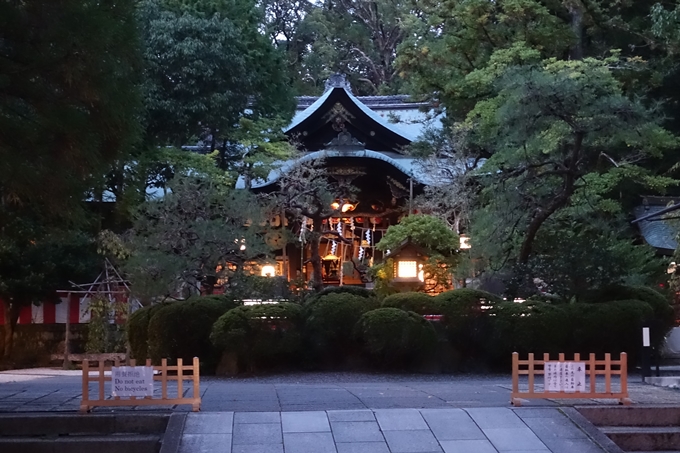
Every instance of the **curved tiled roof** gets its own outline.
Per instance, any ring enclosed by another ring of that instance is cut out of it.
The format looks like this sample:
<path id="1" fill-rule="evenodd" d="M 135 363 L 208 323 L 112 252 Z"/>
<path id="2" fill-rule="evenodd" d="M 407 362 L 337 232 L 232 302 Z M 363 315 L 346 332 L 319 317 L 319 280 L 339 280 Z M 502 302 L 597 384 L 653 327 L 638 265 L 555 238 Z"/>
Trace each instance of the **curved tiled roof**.
<path id="1" fill-rule="evenodd" d="M 664 220 L 661 216 L 655 217 L 651 217 L 647 220 L 637 222 L 641 233 L 646 242 L 651 246 L 666 252 L 672 252 L 677 248 L 678 244 L 676 240 L 677 231 L 669 222 Z M 651 204 L 638 206 L 634 210 L 634 215 L 638 218 L 664 210 L 667 206 L 663 205 L 656 205 Z"/>

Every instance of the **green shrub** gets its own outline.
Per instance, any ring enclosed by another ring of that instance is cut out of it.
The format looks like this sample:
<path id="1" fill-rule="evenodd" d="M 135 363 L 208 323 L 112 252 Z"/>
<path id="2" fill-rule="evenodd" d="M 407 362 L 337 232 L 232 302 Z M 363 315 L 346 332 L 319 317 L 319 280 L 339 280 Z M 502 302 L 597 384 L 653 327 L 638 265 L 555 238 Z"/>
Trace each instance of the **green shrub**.
<path id="1" fill-rule="evenodd" d="M 462 288 L 445 292 L 435 296 L 435 305 L 443 316 L 441 322 L 442 326 L 445 330 L 451 347 L 461 356 L 463 364 L 469 365 L 484 359 L 484 351 L 487 340 L 491 334 L 491 325 L 488 314 L 489 310 L 496 304 L 501 302 L 500 297 L 484 291 L 466 288 Z"/>
<path id="2" fill-rule="evenodd" d="M 355 325 L 363 313 L 378 308 L 378 302 L 373 298 L 367 298 L 354 295 L 350 293 L 336 293 L 323 294 L 315 303 L 308 306 L 306 311 L 305 336 L 312 353 L 337 361 L 345 358 L 344 356 L 352 352 L 355 344 L 352 333 Z"/>
<path id="3" fill-rule="evenodd" d="M 356 286 L 342 285 L 344 286 L 332 286 L 324 288 L 323 290 L 315 294 L 309 295 L 305 301 L 305 305 L 310 305 L 316 303 L 321 298 L 329 294 L 335 294 L 339 293 L 355 295 L 360 297 L 377 299 L 377 295 L 371 290 L 362 287 Z"/>
<path id="4" fill-rule="evenodd" d="M 214 346 L 222 353 L 234 353 L 238 356 L 239 369 L 248 369 L 252 371 L 259 368 L 267 368 L 278 365 L 287 364 L 294 361 L 299 354 L 302 344 L 301 328 L 303 321 L 303 312 L 301 306 L 291 303 L 277 303 L 237 307 L 222 315 L 214 324 L 210 338 Z"/>
<path id="5" fill-rule="evenodd" d="M 543 302 L 527 302 L 522 303 L 508 302 L 502 302 L 495 304 L 489 313 L 490 334 L 485 343 L 486 358 L 492 366 L 501 367 L 509 365 L 511 360 L 511 354 L 516 351 L 524 357 L 528 353 L 538 354 L 567 352 L 566 348 L 572 348 L 575 320 L 573 319 L 580 307 L 576 307 L 566 304 L 555 305 Z"/>
<path id="6" fill-rule="evenodd" d="M 653 345 L 659 346 L 674 323 L 674 314 L 673 309 L 668 298 L 656 290 L 652 288 L 642 286 L 612 285 L 589 293 L 584 302 L 593 303 L 627 300 L 636 300 L 643 301 L 649 304 L 654 311 L 653 317 L 644 321 L 650 328 L 651 337 Z"/>
<path id="7" fill-rule="evenodd" d="M 422 315 L 437 314 L 441 314 L 438 306 L 435 302 L 435 298 L 419 292 L 404 292 L 390 295 L 383 299 L 381 306 L 386 307 L 398 308 L 407 311 L 412 311 Z"/>
<path id="8" fill-rule="evenodd" d="M 525 303 L 502 302 L 494 306 L 490 314 L 491 332 L 486 345 L 487 358 L 497 366 L 509 366 L 512 352 L 518 352 L 523 356 L 531 352 L 537 354 L 550 353 L 554 358 L 556 353 L 566 353 L 569 360 L 575 352 L 585 357 L 590 353 L 597 353 L 601 358 L 603 353 L 613 353 L 615 358 L 619 352 L 628 352 L 629 365 L 633 366 L 637 361 L 641 335 L 640 328 L 644 319 L 654 314 L 650 305 L 643 301 L 626 300 L 594 304 L 578 303 L 554 305 L 541 302 Z"/>
<path id="9" fill-rule="evenodd" d="M 616 353 L 627 352 L 631 366 L 636 363 L 641 344 L 641 328 L 647 319 L 651 319 L 654 313 L 652 308 L 647 302 L 636 300 L 622 300 L 595 304 L 572 304 L 576 306 L 580 305 L 582 310 L 574 327 L 574 338 L 575 352 Z"/>
<path id="10" fill-rule="evenodd" d="M 220 316 L 236 305 L 228 296 L 205 296 L 169 303 L 155 311 L 149 322 L 148 333 L 149 356 L 156 364 L 163 358 L 181 358 L 185 360 L 190 360 L 194 357 L 198 357 L 207 371 L 212 371 L 217 362 L 218 356 L 209 339 L 212 326 Z"/>
<path id="11" fill-rule="evenodd" d="M 381 308 L 364 313 L 358 322 L 355 329 L 356 335 L 365 353 L 382 366 L 403 368 L 413 364 L 433 350 L 437 342 L 435 331 L 431 324 L 414 312 L 408 312 L 395 308 Z"/>
<path id="12" fill-rule="evenodd" d="M 169 303 L 160 303 L 141 308 L 135 311 L 130 317 L 127 324 L 127 333 L 132 355 L 136 360 L 145 360 L 149 358 L 148 351 L 148 328 L 150 320 L 156 311 Z"/>

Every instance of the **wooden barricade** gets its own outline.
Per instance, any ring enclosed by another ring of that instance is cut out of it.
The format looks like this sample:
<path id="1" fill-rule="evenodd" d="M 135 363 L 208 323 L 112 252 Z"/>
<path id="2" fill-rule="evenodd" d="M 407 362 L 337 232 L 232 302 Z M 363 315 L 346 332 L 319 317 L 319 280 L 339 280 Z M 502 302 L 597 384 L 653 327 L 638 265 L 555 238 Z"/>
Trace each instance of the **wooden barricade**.
<path id="1" fill-rule="evenodd" d="M 82 370 L 82 396 L 80 411 L 85 412 L 96 406 L 127 406 L 150 405 L 171 405 L 190 404 L 194 412 L 199 411 L 201 403 L 200 390 L 199 359 L 194 356 L 192 365 L 184 365 L 182 359 L 177 359 L 177 365 L 167 365 L 167 359 L 162 359 L 161 366 L 153 366 L 154 374 L 153 381 L 161 381 L 161 398 L 155 398 L 151 396 L 139 397 L 124 397 L 114 396 L 109 399 L 106 398 L 105 383 L 112 380 L 111 376 L 106 376 L 104 372 L 111 371 L 111 366 L 105 366 L 105 361 L 97 361 L 97 367 L 90 367 L 88 360 L 83 361 Z M 168 398 L 168 381 L 177 381 L 177 398 Z M 184 397 L 184 388 L 183 381 L 192 380 L 193 388 L 193 397 Z M 98 389 L 97 398 L 90 400 L 89 382 L 96 382 Z M 137 362 L 133 359 L 128 361 L 127 366 L 135 366 Z M 117 359 L 113 361 L 113 366 L 121 366 L 121 362 Z M 151 367 L 151 360 L 147 358 L 145 366 Z M 94 376 L 89 375 L 91 371 L 95 372 Z M 190 370 L 190 374 L 183 373 Z"/>
<path id="2" fill-rule="evenodd" d="M 567 392 L 563 391 L 548 391 L 544 387 L 543 391 L 535 392 L 535 375 L 545 375 L 545 364 L 551 360 L 548 353 L 543 354 L 543 360 L 536 360 L 533 353 L 528 353 L 528 360 L 519 360 L 519 355 L 515 352 L 512 357 L 512 383 L 511 404 L 515 406 L 521 406 L 520 398 L 524 399 L 537 398 L 571 398 L 586 399 L 595 398 L 618 399 L 620 404 L 627 405 L 631 404 L 627 388 L 627 353 L 621 353 L 619 360 L 612 360 L 610 353 L 605 354 L 604 360 L 596 360 L 595 353 L 590 353 L 588 360 L 582 360 L 579 353 L 575 354 L 573 361 L 566 361 L 564 352 L 558 355 L 558 362 L 583 362 L 586 367 L 587 386 L 588 391 Z M 528 375 L 528 391 L 519 392 L 519 375 Z M 620 376 L 619 392 L 612 391 L 612 376 Z M 597 376 L 604 376 L 604 392 L 597 390 Z"/>

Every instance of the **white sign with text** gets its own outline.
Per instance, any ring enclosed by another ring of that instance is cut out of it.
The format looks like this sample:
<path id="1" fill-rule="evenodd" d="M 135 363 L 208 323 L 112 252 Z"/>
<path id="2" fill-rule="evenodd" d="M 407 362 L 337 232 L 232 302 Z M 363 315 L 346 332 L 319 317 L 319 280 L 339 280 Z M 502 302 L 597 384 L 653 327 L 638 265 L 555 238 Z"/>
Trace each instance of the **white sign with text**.
<path id="1" fill-rule="evenodd" d="M 136 397 L 153 396 L 153 367 L 137 366 L 123 366 L 119 367 L 112 367 L 111 375 L 112 391 L 112 396 L 125 397 Z"/>
<path id="2" fill-rule="evenodd" d="M 544 369 L 544 385 L 545 391 L 552 392 L 565 392 L 569 393 L 578 392 L 584 392 L 586 383 L 585 376 L 585 362 L 545 362 Z"/>

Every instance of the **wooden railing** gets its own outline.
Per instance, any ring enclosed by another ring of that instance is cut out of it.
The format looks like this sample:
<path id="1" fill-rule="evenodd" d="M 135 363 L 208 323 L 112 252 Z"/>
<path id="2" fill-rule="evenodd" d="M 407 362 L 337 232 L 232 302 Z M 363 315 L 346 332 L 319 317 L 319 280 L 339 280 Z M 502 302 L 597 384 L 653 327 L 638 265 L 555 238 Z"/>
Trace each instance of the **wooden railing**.
<path id="1" fill-rule="evenodd" d="M 586 366 L 585 375 L 587 379 L 582 390 L 570 391 L 549 391 L 544 386 L 543 391 L 535 391 L 535 376 L 541 375 L 545 376 L 546 363 L 551 362 L 549 353 L 543 354 L 543 360 L 536 360 L 533 353 L 528 353 L 528 360 L 520 360 L 518 353 L 513 353 L 512 360 L 512 383 L 511 404 L 515 406 L 521 406 L 521 399 L 540 398 L 571 398 L 586 399 L 595 398 L 618 399 L 620 404 L 629 405 L 631 401 L 628 394 L 627 383 L 627 353 L 621 353 L 619 360 L 612 360 L 609 353 L 605 354 L 604 360 L 596 360 L 595 354 L 590 354 L 587 360 L 582 360 L 580 354 L 574 354 L 574 359 L 570 361 L 565 360 L 565 354 L 559 353 L 557 362 L 565 363 L 572 362 L 582 363 Z M 522 375 L 528 376 L 528 391 L 520 391 L 519 382 Z M 598 391 L 597 384 L 597 376 L 604 376 L 604 391 Z M 618 391 L 612 391 L 612 379 L 616 376 L 620 377 Z"/>
<path id="2" fill-rule="evenodd" d="M 107 398 L 105 382 L 111 382 L 112 377 L 105 372 L 111 372 L 111 366 L 106 366 L 106 361 L 100 360 L 95 367 L 91 367 L 88 360 L 83 361 L 82 370 L 82 398 L 80 408 L 81 412 L 86 412 L 97 406 L 128 406 L 151 405 L 172 405 L 191 404 L 193 411 L 199 411 L 201 403 L 200 390 L 199 359 L 194 356 L 192 365 L 184 365 L 182 359 L 177 359 L 177 365 L 167 365 L 167 359 L 162 359 L 161 366 L 153 366 L 154 375 L 153 380 L 161 382 L 161 398 L 156 398 L 151 396 L 139 397 L 126 397 L 114 396 Z M 183 382 L 187 380 L 192 381 L 193 397 L 184 397 L 184 387 Z M 172 398 L 168 397 L 168 384 L 171 380 L 177 382 L 176 397 Z M 90 385 L 93 382 L 97 384 L 96 398 L 90 399 Z M 136 361 L 133 359 L 122 365 L 131 366 L 136 366 Z M 115 367 L 121 366 L 120 361 L 116 359 L 112 362 Z M 151 360 L 147 358 L 145 366 L 152 367 Z M 191 374 L 183 374 L 188 370 Z"/>

